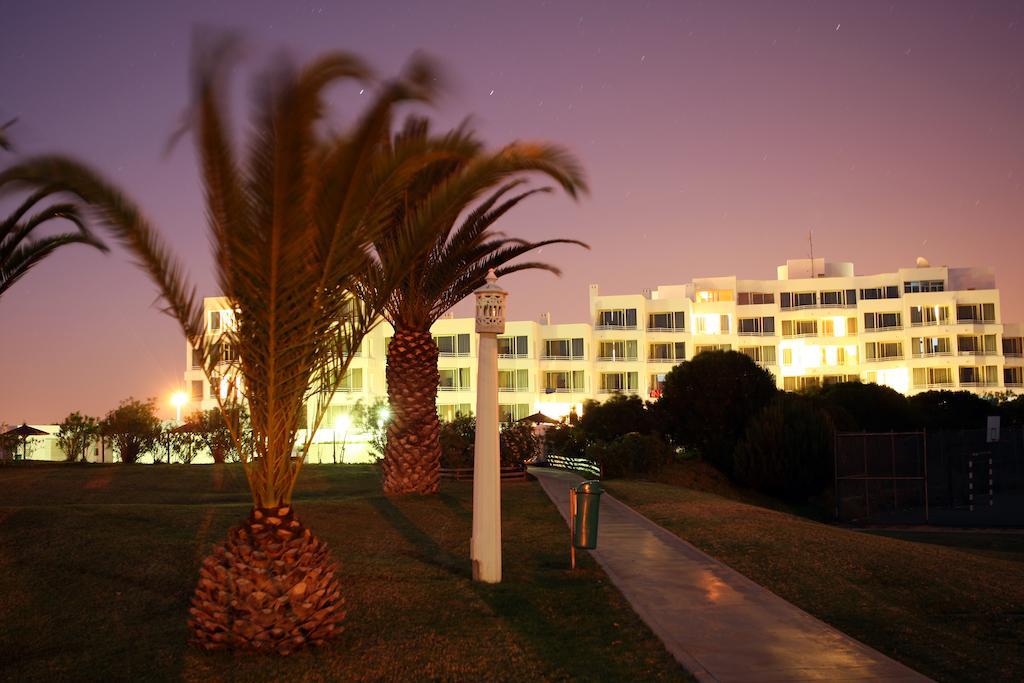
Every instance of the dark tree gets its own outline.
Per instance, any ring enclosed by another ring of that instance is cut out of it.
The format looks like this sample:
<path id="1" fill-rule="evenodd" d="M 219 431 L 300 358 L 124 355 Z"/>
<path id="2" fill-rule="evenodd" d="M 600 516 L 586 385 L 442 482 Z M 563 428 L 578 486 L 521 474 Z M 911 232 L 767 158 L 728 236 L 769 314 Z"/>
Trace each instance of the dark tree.
<path id="1" fill-rule="evenodd" d="M 638 433 L 645 434 L 651 431 L 651 420 L 643 401 L 640 397 L 617 394 L 602 403 L 592 400 L 585 401 L 583 405 L 583 414 L 580 418 L 576 428 L 582 432 L 587 442 L 610 441 L 630 433 Z"/>
<path id="2" fill-rule="evenodd" d="M 919 426 L 920 419 L 904 395 L 888 387 L 873 383 L 846 382 L 824 387 L 818 394 L 829 412 L 837 429 L 841 431 L 861 431 L 874 432 L 907 431 L 915 429 Z"/>
<path id="3" fill-rule="evenodd" d="M 112 441 L 123 463 L 134 464 L 141 455 L 153 449 L 157 444 L 162 431 L 160 421 L 156 414 L 156 401 L 152 398 L 145 401 L 136 400 L 130 397 L 122 402 L 117 408 L 109 412 L 100 425 L 101 433 Z"/>
<path id="4" fill-rule="evenodd" d="M 65 453 L 69 462 L 76 462 L 80 456 L 85 460 L 85 451 L 91 438 L 99 433 L 99 421 L 93 417 L 83 415 L 76 411 L 67 416 L 59 425 L 59 430 L 57 434 L 57 444 Z"/>
<path id="5" fill-rule="evenodd" d="M 929 430 L 985 429 L 988 416 L 999 414 L 999 409 L 994 403 L 968 391 L 927 391 L 909 398 L 910 405 L 914 407 L 919 416 L 920 425 Z"/>
<path id="6" fill-rule="evenodd" d="M 692 360 L 679 364 L 667 374 L 662 395 L 656 404 L 655 413 L 666 434 L 678 445 L 696 448 L 703 458 L 727 474 L 732 475 L 733 451 L 749 420 L 769 402 L 777 392 L 773 376 L 744 354 L 730 351 L 712 351 L 699 354 Z"/>
<path id="7" fill-rule="evenodd" d="M 828 483 L 832 468 L 832 430 L 830 418 L 812 397 L 791 393 L 780 393 L 759 413 L 749 422 L 743 438 L 737 446 L 735 456 L 735 477 L 737 481 L 756 490 L 793 502 L 803 502 L 822 491 Z"/>

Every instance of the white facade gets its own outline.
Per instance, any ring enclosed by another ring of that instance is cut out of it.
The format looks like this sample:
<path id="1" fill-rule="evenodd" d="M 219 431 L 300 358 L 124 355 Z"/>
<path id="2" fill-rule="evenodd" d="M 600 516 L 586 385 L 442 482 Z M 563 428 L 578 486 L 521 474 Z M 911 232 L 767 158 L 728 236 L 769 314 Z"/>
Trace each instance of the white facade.
<path id="1" fill-rule="evenodd" d="M 833 263 L 818 259 L 791 260 L 779 268 L 776 280 L 748 280 L 733 276 L 697 278 L 684 285 L 663 286 L 637 294 L 603 295 L 595 284 L 589 290 L 590 323 L 552 324 L 547 314 L 537 321 L 509 322 L 499 340 L 499 400 L 502 419 L 516 419 L 538 411 L 558 419 L 590 398 L 599 400 L 618 392 L 657 398 L 666 373 L 676 364 L 710 348 L 741 351 L 772 372 L 780 389 L 793 390 L 847 380 L 875 381 L 908 395 L 932 389 L 968 390 L 977 393 L 1024 392 L 1024 326 L 1003 323 L 994 275 L 990 269 L 920 266 L 877 275 L 857 276 L 851 263 Z M 339 445 L 347 462 L 367 457 L 364 435 L 353 434 L 348 412 L 357 401 L 368 403 L 386 397 L 385 355 L 392 328 L 383 322 L 367 336 L 322 424 L 313 460 L 337 461 Z M 431 330 L 439 343 L 441 382 L 436 405 L 443 419 L 471 413 L 475 404 L 477 336 L 472 318 L 438 320 Z M 185 381 L 193 399 L 188 409 L 215 407 L 210 385 L 187 351 Z M 208 328 L 228 324 L 231 314 L 223 297 L 206 299 Z"/>

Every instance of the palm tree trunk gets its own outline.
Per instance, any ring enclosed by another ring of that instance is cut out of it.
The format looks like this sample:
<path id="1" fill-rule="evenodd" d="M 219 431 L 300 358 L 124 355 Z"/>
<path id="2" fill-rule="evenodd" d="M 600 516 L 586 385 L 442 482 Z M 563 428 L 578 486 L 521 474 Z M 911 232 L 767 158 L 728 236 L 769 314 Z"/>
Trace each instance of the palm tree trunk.
<path id="1" fill-rule="evenodd" d="M 382 463 L 384 492 L 388 494 L 432 494 L 437 492 L 440 478 L 440 424 L 437 413 L 436 400 L 439 379 L 437 346 L 429 330 L 396 329 L 389 346 L 386 370 L 389 400 L 392 416 L 388 428 L 384 458 Z"/>
<path id="2" fill-rule="evenodd" d="M 336 576 L 336 567 L 325 544 L 298 521 L 290 507 L 254 509 L 246 521 L 230 530 L 226 542 L 205 559 L 200 569 L 200 579 L 192 599 L 189 624 L 190 642 L 208 650 L 228 649 L 270 652 L 287 655 L 309 644 L 319 645 L 342 630 L 341 623 L 345 617 L 344 602 Z"/>

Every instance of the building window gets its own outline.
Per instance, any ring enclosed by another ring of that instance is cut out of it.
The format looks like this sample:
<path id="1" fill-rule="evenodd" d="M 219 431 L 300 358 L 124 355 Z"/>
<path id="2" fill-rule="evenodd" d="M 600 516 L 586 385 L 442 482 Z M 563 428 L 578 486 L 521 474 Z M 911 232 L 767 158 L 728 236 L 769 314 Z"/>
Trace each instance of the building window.
<path id="1" fill-rule="evenodd" d="M 193 348 L 191 351 L 191 365 L 192 369 L 199 369 L 203 367 L 203 357 L 202 352 L 198 349 Z"/>
<path id="2" fill-rule="evenodd" d="M 860 299 L 865 300 L 890 299 L 900 298 L 899 288 L 894 284 L 889 286 L 885 286 L 869 288 L 862 288 L 860 291 Z"/>
<path id="3" fill-rule="evenodd" d="M 1024 368 L 1020 367 L 1006 367 L 1004 370 L 1004 383 L 1006 386 L 1019 387 L 1024 386 Z"/>
<path id="4" fill-rule="evenodd" d="M 705 352 L 722 351 L 731 351 L 731 344 L 707 344 L 703 345 L 695 345 L 695 356 Z"/>
<path id="5" fill-rule="evenodd" d="M 193 401 L 202 401 L 204 396 L 204 382 L 201 380 L 193 380 L 191 383 L 191 396 Z"/>
<path id="6" fill-rule="evenodd" d="M 901 329 L 901 314 L 898 312 L 889 312 L 885 313 L 864 313 L 865 326 L 865 330 L 896 330 Z"/>
<path id="7" fill-rule="evenodd" d="M 774 304 L 774 293 L 768 292 L 740 292 L 737 296 L 737 304 L 742 305 Z"/>
<path id="8" fill-rule="evenodd" d="M 869 342 L 865 344 L 865 361 L 884 361 L 902 359 L 903 355 L 902 342 Z"/>
<path id="9" fill-rule="evenodd" d="M 981 335 L 977 336 L 969 335 L 959 335 L 957 339 L 958 354 L 963 355 L 990 355 L 996 353 L 996 335 Z"/>
<path id="10" fill-rule="evenodd" d="M 803 391 L 821 386 L 821 379 L 817 377 L 784 377 L 784 391 Z"/>
<path id="11" fill-rule="evenodd" d="M 472 416 L 472 408 L 471 404 L 465 403 L 457 404 L 438 404 L 437 408 L 439 419 L 450 422 L 459 417 L 467 417 Z"/>
<path id="12" fill-rule="evenodd" d="M 209 314 L 209 331 L 219 331 L 221 328 L 221 311 L 211 311 Z"/>
<path id="13" fill-rule="evenodd" d="M 1020 337 L 1004 337 L 1002 341 L 1003 355 L 1014 357 L 1021 357 L 1024 353 L 1024 340 Z"/>
<path id="14" fill-rule="evenodd" d="M 944 324 L 948 324 L 949 311 L 948 307 L 942 306 L 910 306 L 910 316 L 911 326 L 926 326 Z"/>
<path id="15" fill-rule="evenodd" d="M 818 320 L 783 320 L 782 324 L 782 337 L 793 337 L 816 336 L 818 332 Z"/>
<path id="16" fill-rule="evenodd" d="M 734 300 L 734 292 L 731 290 L 698 290 L 695 296 L 695 300 L 700 303 L 729 302 Z"/>
<path id="17" fill-rule="evenodd" d="M 363 390 L 363 370 L 360 368 L 351 368 L 346 371 L 338 385 L 337 392 L 354 392 Z"/>
<path id="18" fill-rule="evenodd" d="M 624 372 L 620 373 L 601 373 L 601 393 L 607 393 L 630 392 L 635 393 L 638 389 L 638 373 L 634 372 Z"/>
<path id="19" fill-rule="evenodd" d="M 597 325 L 597 329 L 635 329 L 637 324 L 636 308 L 630 308 L 628 309 L 616 309 L 602 310 L 598 312 Z"/>
<path id="20" fill-rule="evenodd" d="M 996 384 L 997 370 L 997 366 L 961 366 L 959 369 L 959 381 L 960 385 L 973 386 L 990 386 Z"/>
<path id="21" fill-rule="evenodd" d="M 765 365 L 774 365 L 776 362 L 776 350 L 774 346 L 754 346 L 750 347 L 740 347 L 738 351 L 746 355 L 756 362 Z"/>
<path id="22" fill-rule="evenodd" d="M 497 338 L 498 350 L 499 357 L 506 358 L 528 358 L 528 337 L 525 335 L 517 336 L 501 336 Z"/>
<path id="23" fill-rule="evenodd" d="M 598 360 L 603 361 L 622 361 L 637 360 L 637 340 L 624 340 L 622 341 L 601 341 L 599 345 L 599 351 Z"/>
<path id="24" fill-rule="evenodd" d="M 527 417 L 531 414 L 530 408 L 530 404 L 526 403 L 519 403 L 515 404 L 499 404 L 498 409 L 500 422 L 508 424 Z"/>
<path id="25" fill-rule="evenodd" d="M 440 356 L 445 357 L 462 357 L 470 355 L 470 334 L 464 332 L 464 334 L 435 336 L 434 339 L 437 344 Z"/>
<path id="26" fill-rule="evenodd" d="M 958 322 L 966 322 L 970 323 L 974 322 L 989 323 L 995 322 L 994 304 L 963 304 L 956 307 Z"/>
<path id="27" fill-rule="evenodd" d="M 770 316 L 765 317 L 743 318 L 738 318 L 738 333 L 741 335 L 774 335 L 774 317 Z"/>
<path id="28" fill-rule="evenodd" d="M 572 371 L 550 371 L 544 373 L 544 389 L 545 393 L 558 393 L 581 392 L 585 391 L 585 378 L 584 371 L 580 370 Z"/>
<path id="29" fill-rule="evenodd" d="M 657 362 L 672 361 L 681 361 L 685 359 L 685 342 L 659 342 L 649 344 L 648 360 Z"/>
<path id="30" fill-rule="evenodd" d="M 822 291 L 820 297 L 822 307 L 847 307 L 856 305 L 856 290 L 852 289 L 844 290 Z"/>
<path id="31" fill-rule="evenodd" d="M 938 355 L 950 355 L 950 339 L 945 337 L 926 337 L 922 338 L 916 337 L 911 339 L 911 352 L 914 357 L 922 357 Z"/>
<path id="32" fill-rule="evenodd" d="M 553 339 L 545 340 L 544 345 L 544 359 L 580 360 L 584 359 L 584 342 L 583 338 L 573 338 L 571 339 Z"/>
<path id="33" fill-rule="evenodd" d="M 728 334 L 730 329 L 729 318 L 728 314 L 696 314 L 694 317 L 695 332 L 699 334 Z"/>
<path id="34" fill-rule="evenodd" d="M 685 315 L 683 311 L 676 312 L 654 313 L 648 315 L 648 331 L 681 331 L 685 329 Z"/>
<path id="35" fill-rule="evenodd" d="M 917 281 L 904 281 L 904 293 L 939 292 L 944 291 L 944 281 L 940 280 L 921 280 Z"/>
<path id="36" fill-rule="evenodd" d="M 444 391 L 461 391 L 470 389 L 470 368 L 465 367 L 461 368 L 448 368 L 439 370 L 439 390 Z"/>
<path id="37" fill-rule="evenodd" d="M 913 383 L 915 388 L 923 388 L 937 386 L 952 386 L 952 372 L 950 368 L 913 368 Z"/>
<path id="38" fill-rule="evenodd" d="M 529 391 L 528 369 L 518 369 L 514 370 L 498 370 L 498 390 L 502 392 Z"/>

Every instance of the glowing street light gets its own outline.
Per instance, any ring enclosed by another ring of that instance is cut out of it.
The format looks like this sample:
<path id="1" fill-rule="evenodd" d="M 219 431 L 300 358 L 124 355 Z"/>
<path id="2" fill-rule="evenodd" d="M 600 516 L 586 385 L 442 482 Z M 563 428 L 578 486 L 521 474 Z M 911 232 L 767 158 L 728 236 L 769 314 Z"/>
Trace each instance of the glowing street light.
<path id="1" fill-rule="evenodd" d="M 176 408 L 176 421 L 179 425 L 182 420 L 181 414 L 182 412 L 182 407 L 188 403 L 189 399 L 188 395 L 183 391 L 180 390 L 173 393 L 170 399 L 170 403 Z"/>

